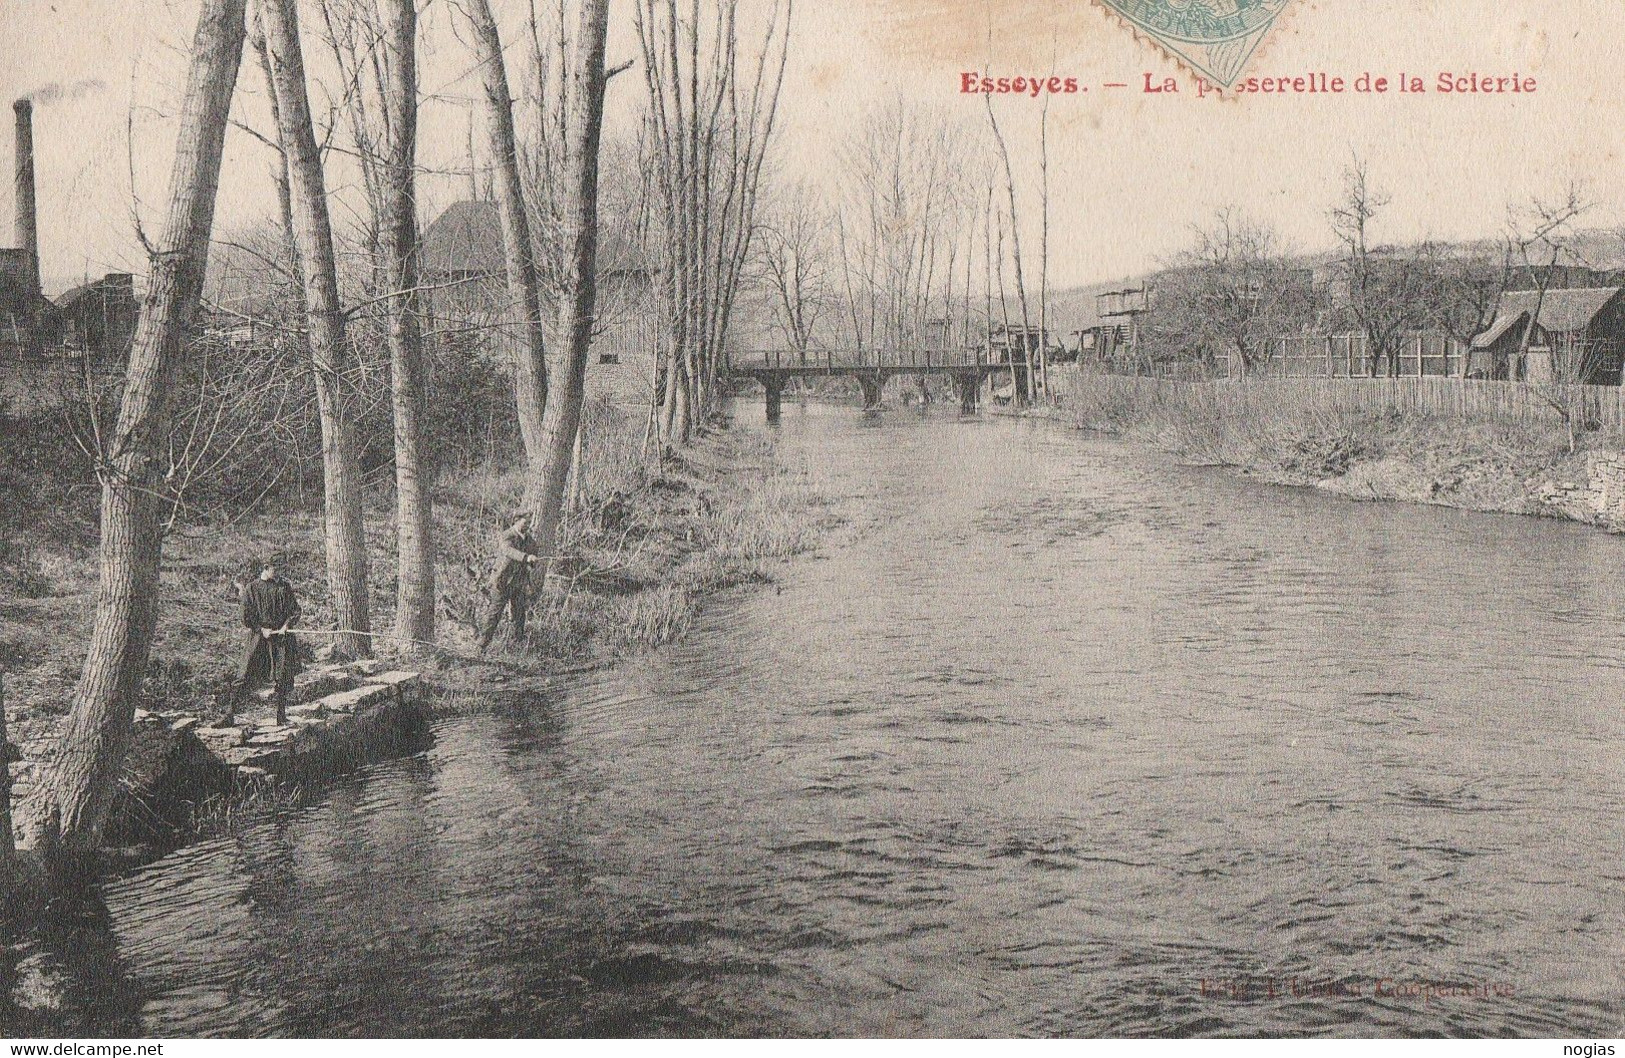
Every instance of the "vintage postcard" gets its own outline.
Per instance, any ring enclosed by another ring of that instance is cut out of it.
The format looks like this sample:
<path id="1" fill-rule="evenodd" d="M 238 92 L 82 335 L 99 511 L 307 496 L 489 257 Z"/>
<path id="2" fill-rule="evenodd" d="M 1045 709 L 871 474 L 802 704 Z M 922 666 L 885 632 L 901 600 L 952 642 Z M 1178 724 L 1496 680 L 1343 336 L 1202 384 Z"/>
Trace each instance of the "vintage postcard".
<path id="1" fill-rule="evenodd" d="M 1612 1056 L 1625 1024 L 1625 177 L 1619 4 L 1562 0 L 16 0 L 0 5 L 0 93 L 11 104 L 0 255 L 0 1034 L 17 1054 L 189 1055 L 202 1041 L 510 1038 L 1175 1039 L 1203 1051 L 1228 1038 L 1521 1040 L 1550 1054 Z"/>

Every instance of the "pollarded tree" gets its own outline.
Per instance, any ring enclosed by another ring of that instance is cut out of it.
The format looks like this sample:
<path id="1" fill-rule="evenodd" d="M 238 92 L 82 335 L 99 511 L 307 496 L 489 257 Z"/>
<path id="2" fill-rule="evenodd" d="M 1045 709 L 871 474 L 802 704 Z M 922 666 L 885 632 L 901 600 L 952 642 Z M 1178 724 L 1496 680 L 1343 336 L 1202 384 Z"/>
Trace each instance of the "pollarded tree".
<path id="1" fill-rule="evenodd" d="M 196 313 L 206 271 L 224 138 L 245 40 L 245 0 L 201 0 L 171 173 L 167 221 L 151 253 L 148 290 L 140 311 L 116 428 L 97 467 L 101 488 L 100 588 L 89 650 L 50 780 L 42 785 L 37 846 L 60 867 L 76 865 L 95 850 L 102 820 L 115 792 L 156 625 L 166 500 L 162 490 L 171 410 L 185 332 Z"/>
<path id="2" fill-rule="evenodd" d="M 1172 326 L 1214 353 L 1221 349 L 1238 363 L 1249 365 L 1260 356 L 1268 356 L 1264 339 L 1297 328 L 1302 321 L 1296 311 L 1307 298 L 1308 278 L 1291 268 L 1280 239 L 1273 227 L 1249 217 L 1233 206 L 1217 210 L 1209 223 L 1192 226 L 1192 246 L 1178 259 L 1184 281 L 1184 299 L 1158 297 L 1158 315 L 1171 308 L 1178 318 L 1158 321 L 1165 327 Z"/>

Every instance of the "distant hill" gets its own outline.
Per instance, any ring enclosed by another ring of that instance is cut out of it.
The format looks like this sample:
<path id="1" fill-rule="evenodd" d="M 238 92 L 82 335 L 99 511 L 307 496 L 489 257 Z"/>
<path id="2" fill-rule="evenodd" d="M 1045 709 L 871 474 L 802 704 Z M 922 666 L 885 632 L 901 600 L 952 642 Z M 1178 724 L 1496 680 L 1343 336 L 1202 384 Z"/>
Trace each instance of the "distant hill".
<path id="1" fill-rule="evenodd" d="M 1139 287 L 1145 283 L 1148 275 L 1051 291 L 1049 295 L 1049 312 L 1050 330 L 1062 335 L 1099 326 L 1104 322 L 1099 313 L 1098 296 L 1103 293 Z"/>

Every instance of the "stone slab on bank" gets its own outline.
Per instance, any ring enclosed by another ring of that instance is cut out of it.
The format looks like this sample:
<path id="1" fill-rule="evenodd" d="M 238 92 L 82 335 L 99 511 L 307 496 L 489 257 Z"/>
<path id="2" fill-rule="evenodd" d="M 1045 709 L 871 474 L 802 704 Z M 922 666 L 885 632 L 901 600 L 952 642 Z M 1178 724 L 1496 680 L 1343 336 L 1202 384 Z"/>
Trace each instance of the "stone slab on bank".
<path id="1" fill-rule="evenodd" d="M 402 720 L 421 681 L 421 673 L 405 670 L 381 670 L 376 662 L 366 661 L 343 665 L 315 666 L 302 675 L 295 688 L 302 700 L 287 707 L 287 724 L 270 722 L 235 724 L 242 734 L 233 745 L 230 727 L 211 729 L 222 733 L 207 745 L 230 768 L 250 770 L 244 778 L 259 779 L 263 773 L 275 776 L 291 772 L 308 757 L 353 748 L 346 743 L 366 739 L 380 724 L 387 727 Z"/>
<path id="2" fill-rule="evenodd" d="M 139 840 L 146 821 L 177 816 L 183 802 L 253 784 L 341 771 L 348 763 L 364 758 L 373 744 L 395 742 L 423 718 L 416 701 L 421 684 L 420 672 L 388 668 L 373 660 L 352 663 L 311 665 L 295 682 L 295 703 L 287 708 L 287 724 L 275 724 L 273 704 L 264 695 L 251 698 L 234 724 L 220 725 L 188 712 L 137 710 L 123 785 L 107 829 L 117 841 Z M 30 835 L 31 796 L 55 746 L 54 740 L 42 740 L 40 745 L 23 746 L 22 759 L 13 764 L 12 814 L 14 834 L 25 848 Z"/>

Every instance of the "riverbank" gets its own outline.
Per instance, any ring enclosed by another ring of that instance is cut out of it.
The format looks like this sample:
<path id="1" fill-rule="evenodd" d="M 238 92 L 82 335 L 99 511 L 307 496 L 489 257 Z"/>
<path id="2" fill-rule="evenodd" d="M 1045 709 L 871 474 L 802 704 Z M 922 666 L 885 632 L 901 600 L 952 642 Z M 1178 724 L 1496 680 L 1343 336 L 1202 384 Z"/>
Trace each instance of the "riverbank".
<path id="1" fill-rule="evenodd" d="M 379 656 L 412 658 L 411 668 L 424 672 L 425 707 L 431 711 L 469 710 L 504 692 L 527 690 L 560 672 L 595 666 L 681 638 L 705 599 L 726 588 L 771 580 L 774 564 L 806 548 L 834 518 L 802 477 L 779 464 L 768 437 L 722 427 L 660 465 L 644 460 L 637 417 L 599 408 L 593 421 L 577 509 L 566 523 L 561 549 L 565 554 L 545 602 L 534 607 L 523 639 L 505 628 L 484 658 L 475 658 L 473 624 L 483 605 L 493 533 L 521 490 L 514 464 L 444 473 L 435 491 L 440 629 L 435 643 L 401 650 L 385 636 L 375 640 Z M 334 627 L 325 586 L 320 510 L 278 509 L 223 524 L 181 526 L 166 542 L 159 626 L 140 709 L 206 723 L 216 715 L 240 651 L 236 588 L 258 556 L 274 552 L 303 600 L 306 647 L 322 648 L 321 629 Z M 44 492 L 58 502 L 6 527 L 0 565 L 0 652 L 11 738 L 24 757 L 10 767 L 22 794 L 48 763 L 80 673 L 97 587 L 97 558 L 86 490 L 64 487 Z M 368 521 L 373 629 L 391 629 L 395 562 L 392 497 L 382 488 L 371 499 Z M 196 815 L 220 816 L 217 804 L 196 806 Z M 247 711 L 253 721 L 271 708 L 262 704 Z"/>
<path id="2" fill-rule="evenodd" d="M 1186 472 L 1152 449 L 1003 416 L 884 413 L 789 403 L 775 434 L 775 461 L 806 467 L 846 520 L 778 574 L 785 589 L 730 591 L 684 643 L 432 726 L 429 742 L 304 791 L 296 806 L 250 810 L 225 834 L 98 887 L 106 907 L 88 929 L 34 916 L 0 959 L 19 1013 L 44 1038 L 707 1035 L 1132 1036 L 1153 1031 L 1253 1037 L 1309 1029 L 1376 1036 L 1586 1036 L 1606 1030 L 1618 1005 L 1618 849 L 1625 827 L 1616 769 L 1625 606 L 1608 577 L 1620 542 L 1539 519 L 1471 517 L 1415 504 L 1344 503 L 1306 489 L 1260 488 L 1232 473 Z M 1285 1002 L 1201 1003 L 1196 983 L 1215 974 L 1366 982 L 1365 993 L 1295 997 Z M 1463 968 L 1505 988 L 1497 1003 L 1373 997 L 1375 974 L 1426 982 L 1460 980 Z"/>
<path id="3" fill-rule="evenodd" d="M 1555 411 L 1548 419 L 1466 415 L 1418 409 L 1399 402 L 1352 408 L 1284 388 L 1248 391 L 1249 383 L 1184 383 L 1088 374 L 1069 378 L 1053 417 L 1078 428 L 1107 432 L 1158 448 L 1193 464 L 1223 466 L 1270 483 L 1310 487 L 1352 499 L 1415 502 L 1470 510 L 1572 520 L 1614 531 L 1625 529 L 1625 461 L 1616 437 L 1597 432 L 1570 433 Z"/>

